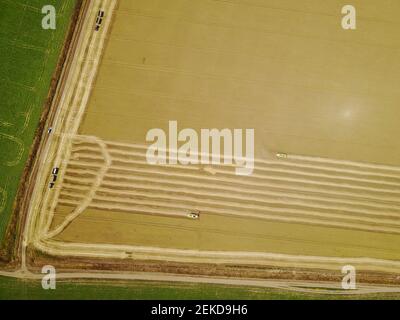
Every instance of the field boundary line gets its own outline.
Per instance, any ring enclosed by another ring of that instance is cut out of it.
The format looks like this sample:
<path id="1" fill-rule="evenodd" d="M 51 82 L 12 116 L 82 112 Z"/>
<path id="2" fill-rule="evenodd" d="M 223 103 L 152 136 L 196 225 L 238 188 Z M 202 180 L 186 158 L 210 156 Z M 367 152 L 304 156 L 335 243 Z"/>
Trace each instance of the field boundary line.
<path id="1" fill-rule="evenodd" d="M 277 263 L 288 263 L 311 264 L 315 267 L 324 265 L 335 269 L 347 264 L 358 265 L 362 269 L 368 270 L 369 267 L 376 267 L 382 270 L 400 271 L 400 261 L 363 257 L 340 257 L 318 256 L 296 255 L 267 252 L 223 251 L 198 250 L 165 248 L 141 246 L 100 244 L 72 243 L 67 243 L 49 239 L 40 242 L 39 248 L 50 255 L 63 256 L 89 257 L 120 258 L 147 259 L 166 260 L 171 259 L 175 261 L 191 261 L 197 258 L 202 261 L 210 261 L 214 263 L 239 263 L 240 261 L 252 264 L 256 264 L 268 262 Z"/>

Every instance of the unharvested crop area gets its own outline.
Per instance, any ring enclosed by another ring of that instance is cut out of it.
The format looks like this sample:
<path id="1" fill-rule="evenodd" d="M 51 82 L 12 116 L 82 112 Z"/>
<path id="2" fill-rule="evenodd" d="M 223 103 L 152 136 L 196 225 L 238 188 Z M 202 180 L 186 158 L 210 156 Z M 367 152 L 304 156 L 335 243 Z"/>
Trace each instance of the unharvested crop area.
<path id="1" fill-rule="evenodd" d="M 400 79 L 398 24 L 394 8 L 400 5 L 384 0 L 378 12 L 371 1 L 359 1 L 359 29 L 345 33 L 340 25 L 340 2 L 336 1 L 266 1 L 119 0 L 92 93 L 77 134 L 70 138 L 55 199 L 55 213 L 49 233 L 56 241 L 52 244 L 65 255 L 83 250 L 88 254 L 113 253 L 119 257 L 168 258 L 204 261 L 271 263 L 301 266 L 338 267 L 348 261 L 361 268 L 400 271 L 400 180 L 398 108 L 400 96 L 397 86 Z M 167 131 L 168 120 L 177 120 L 180 128 L 254 128 L 256 160 L 253 176 L 237 177 L 230 166 L 157 166 L 146 164 L 146 132 L 154 127 Z M 186 214 L 194 209 L 201 212 L 200 221 L 188 220 Z M 277 151 L 289 154 L 286 159 L 276 158 Z"/>
<path id="2" fill-rule="evenodd" d="M 76 2 L 75 0 L 20 0 L 16 1 L 6 0 L 0 0 L 0 55 L 1 59 L 0 70 L 0 91 L 1 95 L 0 106 L 0 241 L 2 241 L 13 210 L 13 205 L 22 173 L 31 148 L 32 143 L 49 89 L 51 79 L 56 66 L 72 12 Z M 42 7 L 49 4 L 54 5 L 57 11 L 57 30 L 43 30 L 41 23 L 43 16 L 41 12 Z"/>

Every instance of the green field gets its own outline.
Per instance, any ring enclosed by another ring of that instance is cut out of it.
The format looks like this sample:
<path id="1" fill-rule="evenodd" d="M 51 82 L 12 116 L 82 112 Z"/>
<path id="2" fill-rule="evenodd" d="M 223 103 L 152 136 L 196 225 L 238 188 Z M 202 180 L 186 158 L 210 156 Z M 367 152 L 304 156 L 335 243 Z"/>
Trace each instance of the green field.
<path id="1" fill-rule="evenodd" d="M 114 284 L 90 281 L 82 282 L 64 282 L 58 281 L 55 290 L 43 290 L 39 281 L 32 281 L 18 280 L 11 278 L 0 277 L 0 300 L 5 299 L 130 299 L 153 300 L 178 299 L 205 300 L 209 299 L 220 300 L 232 299 L 257 300 L 278 300 L 335 299 L 399 299 L 399 296 L 387 294 L 354 296 L 311 294 L 307 294 L 295 292 L 261 288 L 250 288 L 230 286 L 199 284 L 185 284 L 150 282 L 137 281 L 128 283 L 114 283 Z"/>
<path id="2" fill-rule="evenodd" d="M 48 94 L 52 76 L 55 70 L 76 0 L 0 0 L 0 55 L 1 59 L 0 68 L 0 91 L 1 95 L 0 106 L 0 240 L 4 239 L 5 232 L 11 217 L 13 205 L 22 173 L 27 160 L 42 110 Z M 43 30 L 41 22 L 44 16 L 41 12 L 41 7 L 50 4 L 54 5 L 57 13 L 56 30 Z"/>

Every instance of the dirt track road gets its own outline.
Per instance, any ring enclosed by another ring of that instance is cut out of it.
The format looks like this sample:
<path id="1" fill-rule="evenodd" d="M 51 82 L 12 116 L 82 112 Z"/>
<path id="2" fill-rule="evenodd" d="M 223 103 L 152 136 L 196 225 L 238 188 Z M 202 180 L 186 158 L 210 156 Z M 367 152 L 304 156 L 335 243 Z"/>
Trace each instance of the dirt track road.
<path id="1" fill-rule="evenodd" d="M 83 115 L 97 69 L 105 39 L 110 23 L 115 2 L 103 0 L 86 2 L 84 14 L 80 28 L 80 32 L 69 70 L 65 81 L 60 87 L 63 92 L 59 92 L 60 97 L 53 123 L 53 133 L 47 141 L 43 152 L 38 159 L 39 173 L 31 199 L 30 207 L 23 236 L 22 267 L 25 268 L 26 262 L 26 248 L 29 244 L 37 242 L 44 237 L 51 223 L 51 210 L 54 206 L 54 201 L 57 197 L 58 189 L 50 190 L 47 184 L 52 167 L 62 167 L 68 155 L 71 141 L 71 137 L 75 135 L 80 124 L 80 120 Z M 102 27 L 98 32 L 94 32 L 94 22 L 100 7 L 108 13 L 105 18 Z M 62 179 L 62 173 L 58 179 Z"/>
<path id="2" fill-rule="evenodd" d="M 240 286 L 280 289 L 308 293 L 343 295 L 357 295 L 366 294 L 389 293 L 400 293 L 400 287 L 365 285 L 358 285 L 356 290 L 341 290 L 340 284 L 331 282 L 301 281 L 269 280 L 245 279 L 222 278 L 214 277 L 200 277 L 171 274 L 151 273 L 105 273 L 94 271 L 93 272 L 59 273 L 55 276 L 57 280 L 75 280 L 79 279 L 83 280 L 87 279 L 110 280 L 144 281 L 194 283 Z M 0 276 L 41 281 L 43 274 L 37 274 L 27 271 L 17 271 L 15 272 L 0 272 Z"/>

